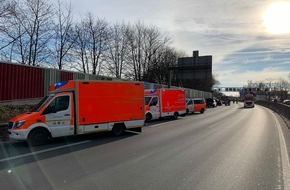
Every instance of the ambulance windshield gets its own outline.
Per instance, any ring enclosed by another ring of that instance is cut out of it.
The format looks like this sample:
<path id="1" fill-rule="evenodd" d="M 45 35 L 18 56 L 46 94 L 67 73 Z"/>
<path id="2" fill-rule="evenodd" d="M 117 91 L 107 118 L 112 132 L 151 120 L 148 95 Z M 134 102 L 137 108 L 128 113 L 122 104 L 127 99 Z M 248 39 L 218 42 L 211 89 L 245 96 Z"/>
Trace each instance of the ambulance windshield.
<path id="1" fill-rule="evenodd" d="M 145 105 L 148 105 L 152 97 L 145 97 Z"/>
<path id="2" fill-rule="evenodd" d="M 34 107 L 35 108 L 31 111 L 34 112 L 39 112 L 40 110 L 43 106 L 45 104 L 54 96 L 50 95 L 45 97 Z"/>

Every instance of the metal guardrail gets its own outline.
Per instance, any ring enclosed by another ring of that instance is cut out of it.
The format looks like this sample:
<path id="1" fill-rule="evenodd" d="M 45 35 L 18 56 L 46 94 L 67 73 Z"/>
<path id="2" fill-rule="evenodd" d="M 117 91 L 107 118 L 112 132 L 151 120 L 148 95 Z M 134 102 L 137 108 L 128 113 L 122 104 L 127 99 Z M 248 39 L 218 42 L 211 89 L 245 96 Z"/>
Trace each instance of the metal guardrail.
<path id="1" fill-rule="evenodd" d="M 283 104 L 278 102 L 266 101 L 256 101 L 255 103 L 262 106 L 266 107 L 274 111 L 281 116 L 282 116 L 282 117 L 286 123 L 289 129 L 290 129 L 290 105 Z"/>

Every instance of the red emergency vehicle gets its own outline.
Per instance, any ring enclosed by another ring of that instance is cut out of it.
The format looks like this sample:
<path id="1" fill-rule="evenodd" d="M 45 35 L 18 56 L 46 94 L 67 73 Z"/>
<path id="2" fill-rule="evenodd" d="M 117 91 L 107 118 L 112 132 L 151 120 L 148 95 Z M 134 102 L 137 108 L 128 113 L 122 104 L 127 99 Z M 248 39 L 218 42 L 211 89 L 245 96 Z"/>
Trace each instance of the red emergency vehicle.
<path id="1" fill-rule="evenodd" d="M 145 90 L 145 107 L 146 111 L 145 114 L 146 122 L 157 119 L 166 117 L 170 117 L 176 120 L 179 115 L 185 115 L 186 113 L 186 94 L 185 90 L 181 89 L 170 89 L 160 88 L 162 89 Z"/>
<path id="2" fill-rule="evenodd" d="M 254 95 L 252 94 L 246 94 L 244 97 L 244 108 L 248 108 L 249 107 L 254 108 L 255 104 L 254 106 Z"/>
<path id="3" fill-rule="evenodd" d="M 49 94 L 38 104 L 32 112 L 19 115 L 13 118 L 9 123 L 9 133 L 11 139 L 23 140 L 27 140 L 30 145 L 38 145 L 45 144 L 50 138 L 57 137 L 106 131 L 111 131 L 116 135 L 120 135 L 126 129 L 141 132 L 141 129 L 144 124 L 144 85 L 142 82 L 112 81 L 83 81 L 72 80 L 61 82 L 51 86 L 49 90 Z"/>

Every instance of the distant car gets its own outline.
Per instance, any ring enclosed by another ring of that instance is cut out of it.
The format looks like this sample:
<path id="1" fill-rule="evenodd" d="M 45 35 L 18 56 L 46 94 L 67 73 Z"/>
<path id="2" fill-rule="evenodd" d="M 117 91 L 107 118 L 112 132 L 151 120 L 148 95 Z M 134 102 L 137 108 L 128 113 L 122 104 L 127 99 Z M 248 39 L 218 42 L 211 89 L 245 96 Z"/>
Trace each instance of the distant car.
<path id="1" fill-rule="evenodd" d="M 194 112 L 197 112 L 204 113 L 204 112 L 206 109 L 206 103 L 204 99 L 202 98 L 195 98 L 193 99 L 194 107 Z"/>
<path id="2" fill-rule="evenodd" d="M 290 105 L 290 100 L 287 99 L 282 102 L 285 104 Z"/>
<path id="3" fill-rule="evenodd" d="M 220 99 L 216 99 L 217 106 L 222 106 L 222 101 Z"/>
<path id="4" fill-rule="evenodd" d="M 230 106 L 230 100 L 229 99 L 225 99 L 223 102 L 224 105 L 225 103 L 225 106 Z"/>
<path id="5" fill-rule="evenodd" d="M 190 98 L 186 99 L 186 114 L 193 113 L 194 113 L 194 103 L 193 99 L 188 99 Z"/>
<path id="6" fill-rule="evenodd" d="M 211 98 L 207 98 L 206 101 L 206 107 L 208 108 L 213 107 L 213 108 L 217 106 L 217 104 L 215 100 Z"/>

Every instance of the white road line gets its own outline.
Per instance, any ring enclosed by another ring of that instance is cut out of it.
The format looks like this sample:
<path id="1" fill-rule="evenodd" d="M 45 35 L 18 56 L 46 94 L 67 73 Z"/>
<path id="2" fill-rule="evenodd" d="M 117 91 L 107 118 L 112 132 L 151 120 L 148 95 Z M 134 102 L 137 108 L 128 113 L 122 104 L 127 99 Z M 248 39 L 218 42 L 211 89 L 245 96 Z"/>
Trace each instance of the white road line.
<path id="1" fill-rule="evenodd" d="M 29 156 L 36 155 L 42 153 L 48 152 L 60 149 L 73 146 L 83 144 L 90 142 L 91 142 L 91 140 L 87 140 L 85 141 L 84 141 L 76 143 L 65 145 L 57 147 L 52 148 L 39 151 L 29 153 L 20 155 L 7 158 L 1 159 L 0 162 L 3 162 L 12 160 L 21 158 Z"/>
<path id="2" fill-rule="evenodd" d="M 275 120 L 276 125 L 278 129 L 280 145 L 281 149 L 281 156 L 282 166 L 283 176 L 284 186 L 284 190 L 290 190 L 290 167 L 288 154 L 286 145 L 283 133 L 281 127 L 281 126 L 275 115 L 271 112 L 270 112 Z"/>

